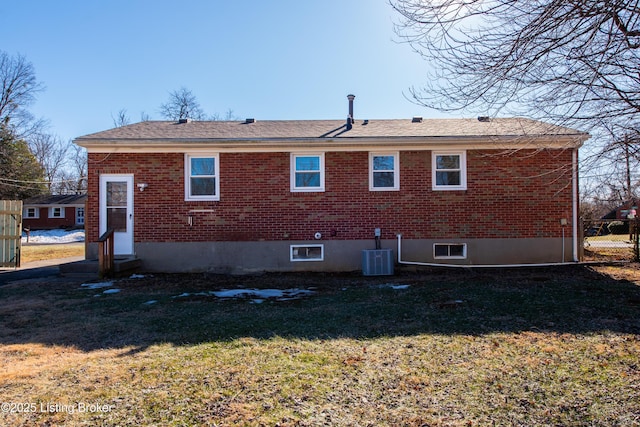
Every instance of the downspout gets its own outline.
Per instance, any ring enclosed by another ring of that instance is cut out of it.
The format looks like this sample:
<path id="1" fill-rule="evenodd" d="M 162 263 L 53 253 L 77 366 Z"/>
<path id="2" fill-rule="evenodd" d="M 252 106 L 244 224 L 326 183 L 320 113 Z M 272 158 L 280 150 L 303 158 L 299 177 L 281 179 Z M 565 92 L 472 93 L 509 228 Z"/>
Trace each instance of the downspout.
<path id="1" fill-rule="evenodd" d="M 579 240 L 579 204 L 578 181 L 579 177 L 578 172 L 578 150 L 576 147 L 572 152 L 572 242 L 573 262 L 564 262 L 564 226 L 563 229 L 563 262 L 557 263 L 518 264 L 491 264 L 487 265 L 465 264 L 447 264 L 406 261 L 402 261 L 402 234 L 397 234 L 397 260 L 398 264 L 438 267 L 468 268 L 494 268 L 517 267 L 537 267 L 567 265 L 575 265 L 575 263 L 580 263 L 579 258 L 579 244 L 582 244 Z M 581 264 L 589 264 L 584 262 Z"/>
<path id="2" fill-rule="evenodd" d="M 579 205 L 578 182 L 578 149 L 574 148 L 572 155 L 572 190 L 573 218 L 572 222 L 573 228 L 573 262 L 579 262 L 579 228 L 578 230 L 579 222 Z"/>

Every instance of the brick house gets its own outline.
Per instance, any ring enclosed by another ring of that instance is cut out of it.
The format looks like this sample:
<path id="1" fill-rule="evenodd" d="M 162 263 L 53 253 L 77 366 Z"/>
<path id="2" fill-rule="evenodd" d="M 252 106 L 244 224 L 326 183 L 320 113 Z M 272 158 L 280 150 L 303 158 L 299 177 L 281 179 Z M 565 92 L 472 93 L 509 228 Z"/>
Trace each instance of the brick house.
<path id="1" fill-rule="evenodd" d="M 87 199 L 87 195 L 82 194 L 78 195 L 42 195 L 29 198 L 23 201 L 23 228 L 27 228 L 32 230 L 41 229 L 74 228 L 84 228 L 84 223 L 85 203 Z"/>
<path id="2" fill-rule="evenodd" d="M 381 247 L 395 249 L 402 244 L 402 259 L 419 262 L 457 264 L 515 264 L 572 261 L 578 258 L 578 227 L 577 151 L 589 134 L 528 119 L 460 119 L 352 120 L 353 98 L 350 98 L 350 117 L 346 120 L 258 121 L 147 121 L 76 138 L 75 143 L 88 149 L 88 208 L 86 218 L 87 258 L 97 258 L 97 238 L 111 226 L 116 230 L 116 253 L 137 255 L 146 271 L 184 272 L 319 271 L 347 271 L 361 269 L 361 251 L 375 248 L 377 230 Z"/>

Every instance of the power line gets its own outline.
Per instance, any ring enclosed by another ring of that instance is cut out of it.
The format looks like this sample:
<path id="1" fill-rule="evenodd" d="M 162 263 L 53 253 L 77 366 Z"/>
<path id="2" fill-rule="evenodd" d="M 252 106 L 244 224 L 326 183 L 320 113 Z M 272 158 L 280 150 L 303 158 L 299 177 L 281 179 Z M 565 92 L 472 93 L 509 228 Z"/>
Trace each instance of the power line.
<path id="1" fill-rule="evenodd" d="M 34 184 L 54 184 L 59 183 L 78 182 L 79 180 L 83 180 L 87 178 L 85 177 L 81 177 L 78 179 L 56 180 L 52 180 L 50 181 L 48 180 L 34 181 L 18 180 L 6 178 L 0 178 L 0 181 L 11 182 L 11 183 Z M 11 184 L 6 184 L 9 185 Z"/>

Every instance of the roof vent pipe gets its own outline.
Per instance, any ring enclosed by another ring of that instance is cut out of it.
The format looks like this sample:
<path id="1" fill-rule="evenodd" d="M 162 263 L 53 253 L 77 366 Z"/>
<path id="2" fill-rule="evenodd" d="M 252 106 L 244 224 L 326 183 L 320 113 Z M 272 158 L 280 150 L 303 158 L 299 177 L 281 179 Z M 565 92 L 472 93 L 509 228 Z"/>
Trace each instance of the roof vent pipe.
<path id="1" fill-rule="evenodd" d="M 349 101 L 349 111 L 347 119 L 347 130 L 350 130 L 352 127 L 353 122 L 354 124 L 353 111 L 353 103 L 355 96 L 356 95 L 350 94 L 347 97 Z"/>

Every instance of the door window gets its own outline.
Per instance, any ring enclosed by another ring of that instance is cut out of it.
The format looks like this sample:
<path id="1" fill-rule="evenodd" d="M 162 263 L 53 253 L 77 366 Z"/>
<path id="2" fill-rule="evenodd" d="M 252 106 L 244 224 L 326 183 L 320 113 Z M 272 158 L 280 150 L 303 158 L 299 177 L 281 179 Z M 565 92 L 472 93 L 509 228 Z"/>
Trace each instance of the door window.
<path id="1" fill-rule="evenodd" d="M 106 197 L 107 229 L 113 228 L 117 232 L 127 232 L 127 181 L 110 181 L 106 183 Z"/>

